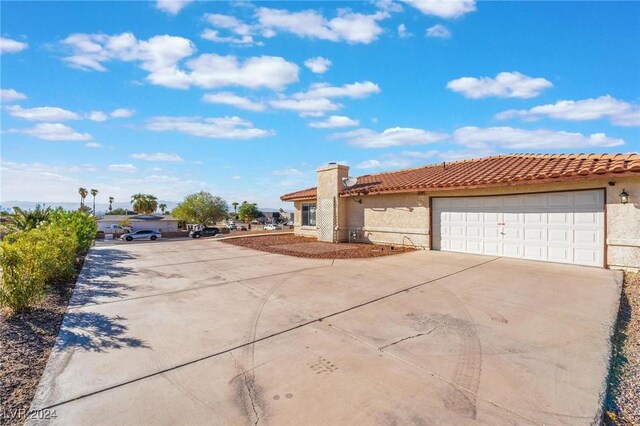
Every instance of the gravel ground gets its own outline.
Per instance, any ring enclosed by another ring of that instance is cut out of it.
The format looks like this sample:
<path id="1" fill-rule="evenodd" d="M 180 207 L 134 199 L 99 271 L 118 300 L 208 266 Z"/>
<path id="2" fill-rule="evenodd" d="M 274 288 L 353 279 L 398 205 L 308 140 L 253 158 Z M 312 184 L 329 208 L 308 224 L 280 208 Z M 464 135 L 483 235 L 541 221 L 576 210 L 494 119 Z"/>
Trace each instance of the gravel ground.
<path id="1" fill-rule="evenodd" d="M 68 302 L 75 286 L 75 279 L 69 282 L 56 283 L 49 294 L 43 298 L 37 306 L 20 314 L 10 316 L 4 311 L 0 313 L 0 366 L 0 425 L 16 425 L 23 424 L 41 376 L 53 347 L 65 313 Z"/>
<path id="2" fill-rule="evenodd" d="M 408 248 L 387 246 L 371 244 L 339 243 L 331 243 L 319 242 L 315 239 L 297 236 L 290 234 L 283 235 L 250 237 L 246 238 L 224 239 L 219 240 L 227 243 L 263 251 L 293 256 L 309 258 L 328 259 L 365 258 L 391 255 L 405 252 L 414 251 L 414 248 Z"/>
<path id="3" fill-rule="evenodd" d="M 613 362 L 606 405 L 605 425 L 640 425 L 640 273 L 626 273 L 618 318 L 617 328 L 614 339 Z"/>

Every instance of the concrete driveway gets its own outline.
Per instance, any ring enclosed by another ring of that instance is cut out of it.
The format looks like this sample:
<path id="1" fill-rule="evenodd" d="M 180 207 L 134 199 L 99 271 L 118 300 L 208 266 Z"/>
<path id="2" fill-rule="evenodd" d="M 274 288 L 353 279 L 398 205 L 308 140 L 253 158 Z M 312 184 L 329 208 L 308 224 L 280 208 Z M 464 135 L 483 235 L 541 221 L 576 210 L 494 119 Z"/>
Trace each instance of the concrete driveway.
<path id="1" fill-rule="evenodd" d="M 351 424 L 589 424 L 599 417 L 608 366 L 610 332 L 616 316 L 622 274 L 608 270 L 440 252 L 423 251 L 381 258 L 357 260 L 311 260 L 259 252 L 210 239 L 107 244 L 91 250 L 32 407 L 43 417 L 55 411 L 54 424 L 233 424 L 328 425 Z"/>

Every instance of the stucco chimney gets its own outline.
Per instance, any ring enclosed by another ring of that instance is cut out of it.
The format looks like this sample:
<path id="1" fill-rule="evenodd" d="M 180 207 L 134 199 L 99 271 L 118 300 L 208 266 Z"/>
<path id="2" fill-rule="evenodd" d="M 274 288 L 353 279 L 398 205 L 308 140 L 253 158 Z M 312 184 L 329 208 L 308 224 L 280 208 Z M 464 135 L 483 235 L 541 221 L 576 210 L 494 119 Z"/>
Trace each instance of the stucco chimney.
<path id="1" fill-rule="evenodd" d="M 335 242 L 342 241 L 346 235 L 346 230 L 345 226 L 346 222 L 346 201 L 340 199 L 339 194 L 343 188 L 342 179 L 348 176 L 349 167 L 330 162 L 328 165 L 317 170 L 317 199 L 316 222 L 318 241 Z"/>

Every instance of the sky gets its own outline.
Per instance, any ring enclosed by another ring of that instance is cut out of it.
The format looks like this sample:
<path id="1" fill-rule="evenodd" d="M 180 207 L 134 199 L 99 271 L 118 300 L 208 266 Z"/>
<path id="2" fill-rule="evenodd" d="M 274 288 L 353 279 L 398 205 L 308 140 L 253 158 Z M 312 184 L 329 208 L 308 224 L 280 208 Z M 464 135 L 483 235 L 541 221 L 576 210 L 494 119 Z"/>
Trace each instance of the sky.
<path id="1" fill-rule="evenodd" d="M 4 1 L 0 2 L 1 201 L 76 202 L 78 187 L 96 188 L 102 204 L 111 196 L 118 202 L 128 201 L 133 193 L 151 193 L 161 200 L 180 201 L 188 194 L 203 190 L 223 197 L 228 203 L 250 201 L 266 208 L 292 207 L 279 199 L 280 195 L 315 185 L 315 169 L 331 161 L 347 164 L 354 176 L 448 161 L 511 153 L 624 153 L 640 151 L 640 2 L 477 2 L 470 0 L 228 2 L 158 0 L 154 1 Z"/>

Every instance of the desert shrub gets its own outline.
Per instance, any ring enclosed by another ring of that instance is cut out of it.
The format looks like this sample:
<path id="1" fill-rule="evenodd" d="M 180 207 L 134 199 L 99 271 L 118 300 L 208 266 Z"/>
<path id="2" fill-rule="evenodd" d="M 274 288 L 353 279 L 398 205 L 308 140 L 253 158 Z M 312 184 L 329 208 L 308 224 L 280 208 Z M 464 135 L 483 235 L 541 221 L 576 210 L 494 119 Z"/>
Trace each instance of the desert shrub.
<path id="1" fill-rule="evenodd" d="M 60 208 L 52 212 L 49 221 L 52 227 L 63 229 L 61 230 L 73 232 L 76 236 L 77 240 L 77 255 L 84 255 L 92 245 L 97 233 L 98 229 L 96 218 L 90 214 L 82 211 L 66 211 Z"/>
<path id="2" fill-rule="evenodd" d="M 7 236 L 0 245 L 0 266 L 2 270 L 2 280 L 0 284 L 0 303 L 14 312 L 18 312 L 38 302 L 45 293 L 47 283 L 56 280 L 70 278 L 75 274 L 75 257 L 78 245 L 76 235 L 72 232 L 51 226 L 45 226 L 24 232 L 18 232 Z"/>

